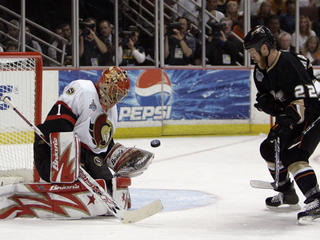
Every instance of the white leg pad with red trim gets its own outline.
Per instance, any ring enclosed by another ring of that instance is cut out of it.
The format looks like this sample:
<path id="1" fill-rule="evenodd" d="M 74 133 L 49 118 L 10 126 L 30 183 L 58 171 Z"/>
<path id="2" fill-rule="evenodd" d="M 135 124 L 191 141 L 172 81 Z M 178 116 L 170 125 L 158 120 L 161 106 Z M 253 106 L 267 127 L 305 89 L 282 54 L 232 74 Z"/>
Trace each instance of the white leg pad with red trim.
<path id="1" fill-rule="evenodd" d="M 52 218 L 59 219 L 76 219 L 94 217 L 104 215 L 109 215 L 105 210 L 104 202 L 87 190 L 86 187 L 78 181 L 70 184 L 66 184 L 58 183 L 54 184 L 50 183 L 12 184 L 0 187 L 0 219 L 7 219 L 19 217 Z M 118 202 L 122 206 L 127 209 L 131 202 L 128 187 L 131 184 L 130 179 L 116 179 L 112 182 L 117 185 L 114 187 L 113 196 Z M 97 182 L 105 189 L 106 185 L 104 180 L 98 179 Z"/>

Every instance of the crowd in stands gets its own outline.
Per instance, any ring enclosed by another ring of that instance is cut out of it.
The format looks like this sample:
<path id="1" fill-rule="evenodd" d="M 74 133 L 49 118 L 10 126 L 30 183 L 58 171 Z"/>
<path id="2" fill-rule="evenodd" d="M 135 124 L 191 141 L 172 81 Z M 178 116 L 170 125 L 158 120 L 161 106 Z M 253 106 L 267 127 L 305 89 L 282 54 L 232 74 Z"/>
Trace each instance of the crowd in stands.
<path id="1" fill-rule="evenodd" d="M 296 0 L 250 0 L 251 26 L 264 25 L 268 27 L 275 36 L 278 50 L 296 52 L 296 39 L 299 38 L 299 52 L 311 60 L 314 65 L 320 65 L 320 29 L 319 18 L 320 0 L 299 0 L 300 14 L 299 25 L 300 33 L 295 33 L 296 13 Z M 110 19 L 89 17 L 80 22 L 79 43 L 80 66 L 97 66 L 112 65 L 116 64 L 115 55 L 116 50 L 118 58 L 117 62 L 122 66 L 154 65 L 153 50 L 145 45 L 144 36 L 139 26 L 133 25 L 122 27 L 119 37 L 119 46 L 115 46 L 114 26 Z M 205 65 L 244 65 L 242 40 L 244 36 L 244 0 L 206 0 L 206 12 L 204 18 L 206 25 Z M 165 2 L 165 11 L 174 8 L 174 12 L 169 13 L 171 20 L 165 22 L 164 53 L 166 65 L 202 65 L 201 8 L 202 0 L 172 0 Z M 44 46 L 33 37 L 31 27 L 26 24 L 26 43 L 29 49 L 47 54 L 46 65 L 55 66 L 59 63 L 66 66 L 72 65 L 72 33 L 70 24 L 64 23 L 51 30 L 61 37 L 52 37 L 49 47 Z M 0 35 L 0 51 L 19 51 L 19 21 L 11 19 L 7 25 L 0 22 L 0 30 L 8 36 Z"/>

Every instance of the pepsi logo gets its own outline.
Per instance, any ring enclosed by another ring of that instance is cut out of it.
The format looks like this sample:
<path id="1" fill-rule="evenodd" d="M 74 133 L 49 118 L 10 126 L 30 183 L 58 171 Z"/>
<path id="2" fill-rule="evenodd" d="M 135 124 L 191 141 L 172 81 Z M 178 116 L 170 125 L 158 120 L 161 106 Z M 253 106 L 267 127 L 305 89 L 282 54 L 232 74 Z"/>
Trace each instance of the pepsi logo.
<path id="1" fill-rule="evenodd" d="M 136 98 L 139 104 L 143 106 L 158 106 L 162 105 L 162 97 L 163 99 L 163 105 L 167 105 L 171 97 L 172 93 L 172 89 L 170 80 L 166 72 L 165 72 L 160 69 L 147 69 L 141 73 L 141 74 L 137 79 L 135 90 Z"/>

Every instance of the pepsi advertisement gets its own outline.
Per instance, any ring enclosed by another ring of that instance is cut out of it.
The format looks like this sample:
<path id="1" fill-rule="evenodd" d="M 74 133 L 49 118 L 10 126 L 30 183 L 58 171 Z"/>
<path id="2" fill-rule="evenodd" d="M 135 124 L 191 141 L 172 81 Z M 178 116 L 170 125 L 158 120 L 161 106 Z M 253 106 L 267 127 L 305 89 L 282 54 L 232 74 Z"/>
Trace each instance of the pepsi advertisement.
<path id="1" fill-rule="evenodd" d="M 131 88 L 129 94 L 124 101 L 118 104 L 118 122 L 147 121 L 178 120 L 211 120 L 234 119 L 249 119 L 250 111 L 250 70 L 202 69 L 140 69 L 128 70 L 128 75 L 130 79 Z M 65 86 L 75 79 L 87 79 L 96 82 L 100 76 L 103 70 L 69 70 L 67 71 L 59 71 L 59 94 L 61 94 Z"/>

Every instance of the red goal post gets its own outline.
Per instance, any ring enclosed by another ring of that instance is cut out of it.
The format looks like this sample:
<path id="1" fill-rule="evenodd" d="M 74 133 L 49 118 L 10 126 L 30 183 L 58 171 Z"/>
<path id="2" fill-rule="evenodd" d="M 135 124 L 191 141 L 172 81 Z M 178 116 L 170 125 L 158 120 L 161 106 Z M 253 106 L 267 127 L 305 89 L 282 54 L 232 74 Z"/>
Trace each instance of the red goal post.
<path id="1" fill-rule="evenodd" d="M 30 121 L 36 125 L 41 124 L 42 108 L 42 67 L 43 67 L 41 54 L 36 52 L 0 52 L 0 96 L 6 96 L 13 102 Z M 14 176 L 23 172 L 28 173 L 34 181 L 39 181 L 39 176 L 34 170 L 33 157 L 33 151 L 34 133 L 32 129 L 20 119 L 20 117 L 6 104 L 0 100 L 0 117 L 1 121 L 0 130 L 0 176 Z"/>

